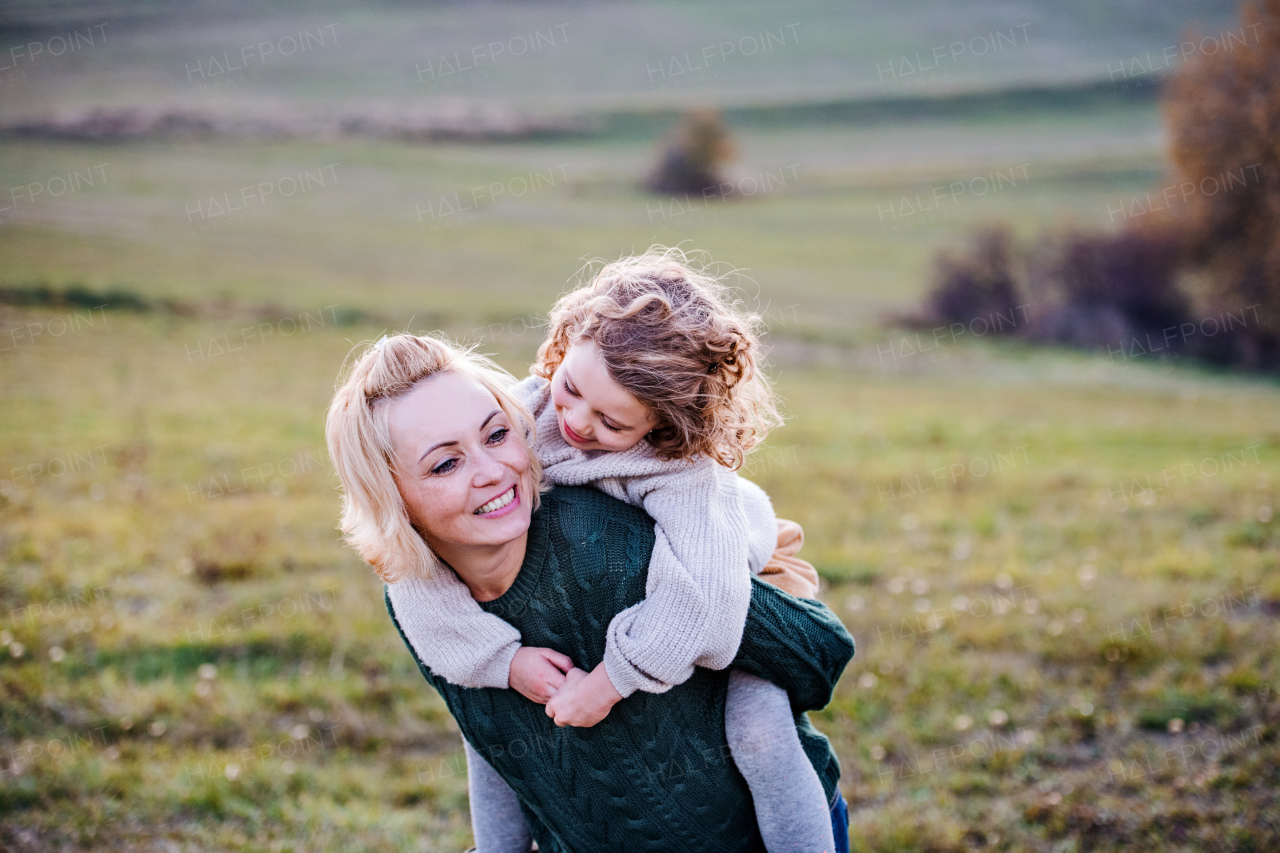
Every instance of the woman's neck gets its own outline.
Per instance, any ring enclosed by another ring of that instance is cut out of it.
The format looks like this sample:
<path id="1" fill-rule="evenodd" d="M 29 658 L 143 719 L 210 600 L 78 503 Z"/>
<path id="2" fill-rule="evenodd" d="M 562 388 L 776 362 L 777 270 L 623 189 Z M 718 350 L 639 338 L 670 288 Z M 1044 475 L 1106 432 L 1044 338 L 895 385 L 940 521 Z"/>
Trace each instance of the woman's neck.
<path id="1" fill-rule="evenodd" d="M 519 572 L 525 558 L 528 535 L 527 531 L 518 538 L 498 546 L 433 547 L 433 551 L 454 570 L 467 587 L 476 601 L 490 601 L 500 597 L 510 588 Z"/>

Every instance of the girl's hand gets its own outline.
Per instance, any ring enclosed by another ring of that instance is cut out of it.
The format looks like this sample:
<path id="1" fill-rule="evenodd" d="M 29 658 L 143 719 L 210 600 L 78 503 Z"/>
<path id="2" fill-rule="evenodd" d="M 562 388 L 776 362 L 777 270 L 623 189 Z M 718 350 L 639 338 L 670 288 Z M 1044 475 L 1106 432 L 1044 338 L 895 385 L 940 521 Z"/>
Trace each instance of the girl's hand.
<path id="1" fill-rule="evenodd" d="M 575 668 L 568 671 L 563 685 L 547 704 L 546 713 L 553 718 L 557 726 L 591 727 L 606 718 L 613 705 L 623 699 L 610 680 L 602 661 L 590 674 Z"/>
<path id="2" fill-rule="evenodd" d="M 512 659 L 509 675 L 509 686 L 536 703 L 545 705 L 566 682 L 566 673 L 573 669 L 572 659 L 549 648 L 521 647 Z"/>

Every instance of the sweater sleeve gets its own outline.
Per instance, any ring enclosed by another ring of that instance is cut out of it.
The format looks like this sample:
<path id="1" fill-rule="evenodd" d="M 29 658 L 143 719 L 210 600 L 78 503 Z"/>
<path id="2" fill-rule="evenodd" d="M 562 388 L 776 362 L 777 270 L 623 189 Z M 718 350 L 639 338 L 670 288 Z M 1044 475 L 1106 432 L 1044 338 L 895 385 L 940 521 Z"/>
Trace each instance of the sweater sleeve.
<path id="1" fill-rule="evenodd" d="M 387 596 L 393 604 L 403 633 L 422 663 L 438 676 L 455 685 L 472 688 L 508 688 L 511 662 L 521 645 L 521 632 L 498 616 L 481 609 L 464 583 L 448 567 L 442 567 L 429 578 L 411 578 L 387 586 Z"/>
<path id="2" fill-rule="evenodd" d="M 696 665 L 716 670 L 728 667 L 738 649 L 751 595 L 747 520 L 735 475 L 710 462 L 654 476 L 629 479 L 625 484 L 630 504 L 641 506 L 655 521 L 655 542 L 649 564 L 645 599 L 617 614 L 609 624 L 604 660 L 608 676 L 619 693 L 626 697 L 637 689 L 659 694 L 688 679 Z"/>
<path id="3" fill-rule="evenodd" d="M 837 616 L 820 601 L 796 598 L 758 579 L 752 579 L 751 602 L 741 644 L 732 666 L 770 681 L 787 690 L 796 712 L 821 709 L 830 702 L 836 684 L 855 651 L 854 640 Z"/>
<path id="4" fill-rule="evenodd" d="M 766 492 L 758 485 L 740 475 L 735 475 L 735 481 L 740 490 L 748 527 L 748 553 L 750 569 L 753 575 L 758 575 L 772 556 L 778 542 L 777 518 L 771 501 Z"/>

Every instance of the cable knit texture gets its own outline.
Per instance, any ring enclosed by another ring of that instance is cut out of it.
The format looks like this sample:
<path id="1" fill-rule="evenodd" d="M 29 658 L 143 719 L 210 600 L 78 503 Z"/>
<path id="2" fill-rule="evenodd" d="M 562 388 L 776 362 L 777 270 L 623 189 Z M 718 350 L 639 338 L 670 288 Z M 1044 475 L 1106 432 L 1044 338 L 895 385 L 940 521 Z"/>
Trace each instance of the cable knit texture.
<path id="1" fill-rule="evenodd" d="M 763 851 L 748 787 L 730 757 L 724 725 L 728 672 L 699 668 L 682 684 L 661 694 L 639 692 L 619 702 L 604 721 L 591 728 L 557 728 L 541 707 L 512 690 L 456 687 L 414 654 L 424 676 L 442 696 L 467 741 L 515 791 L 534 838 L 544 853 L 597 853 L 601 851 Z M 648 561 L 656 543 L 653 523 L 644 513 L 588 488 L 556 488 L 546 495 L 531 524 L 525 561 L 511 588 L 499 598 L 478 606 L 509 621 L 530 645 L 554 648 L 588 670 L 604 659 L 606 625 L 645 596 Z M 835 615 L 820 602 L 798 599 L 759 581 L 750 579 L 750 610 L 732 666 L 783 686 L 790 696 L 800 739 L 830 801 L 839 780 L 839 764 L 825 737 L 811 727 L 803 711 L 824 707 L 854 650 L 852 638 Z M 387 591 L 387 607 L 410 651 L 414 651 L 395 598 Z"/>
<path id="2" fill-rule="evenodd" d="M 516 385 L 517 395 L 535 417 L 537 437 L 532 449 L 542 463 L 545 479 L 554 486 L 590 485 L 649 514 L 656 528 L 644 600 L 616 615 L 608 626 L 604 664 L 611 681 L 624 698 L 638 689 L 659 694 L 688 679 L 696 666 L 723 670 L 735 657 L 751 593 L 750 574 L 759 573 L 771 556 L 778 538 L 772 503 L 762 489 L 711 460 L 661 461 L 645 441 L 624 452 L 580 451 L 567 444 L 560 434 L 547 380 L 531 376 Z M 509 624 L 483 611 L 454 573 L 442 570 L 429 579 L 406 579 L 389 590 L 413 650 L 432 671 L 454 684 L 466 687 L 508 687 L 510 664 L 523 639 Z"/>

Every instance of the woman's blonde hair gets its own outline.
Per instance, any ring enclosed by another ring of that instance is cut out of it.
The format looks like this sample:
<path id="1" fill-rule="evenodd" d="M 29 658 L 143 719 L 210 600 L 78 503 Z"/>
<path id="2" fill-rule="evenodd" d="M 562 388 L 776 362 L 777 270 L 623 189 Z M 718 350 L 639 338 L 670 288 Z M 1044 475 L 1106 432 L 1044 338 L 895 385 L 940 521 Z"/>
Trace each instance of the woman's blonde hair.
<path id="1" fill-rule="evenodd" d="M 734 470 L 742 466 L 748 453 L 782 422 L 774 392 L 762 369 L 758 336 L 759 316 L 742 309 L 720 277 L 710 273 L 702 262 L 677 248 L 653 247 L 642 254 L 605 264 L 588 284 L 561 297 L 550 313 L 548 338 L 540 347 L 533 373 L 550 380 L 572 344 L 589 338 L 599 349 L 611 377 L 652 411 L 660 425 L 645 437 L 661 458 L 683 459 L 704 455 Z"/>
<path id="2" fill-rule="evenodd" d="M 523 428 L 527 448 L 533 445 L 533 419 L 509 390 L 513 378 L 489 359 L 441 338 L 398 334 L 366 348 L 343 373 L 327 414 L 326 437 L 329 453 L 343 487 L 341 528 L 346 540 L 385 582 L 392 583 L 411 577 L 428 577 L 438 568 L 438 560 L 412 522 L 394 479 L 395 454 L 389 435 L 387 402 L 406 394 L 420 381 L 441 373 L 455 373 L 470 377 L 492 393 L 514 427 Z M 542 469 L 531 450 L 529 456 L 534 488 L 533 509 L 537 509 Z"/>

